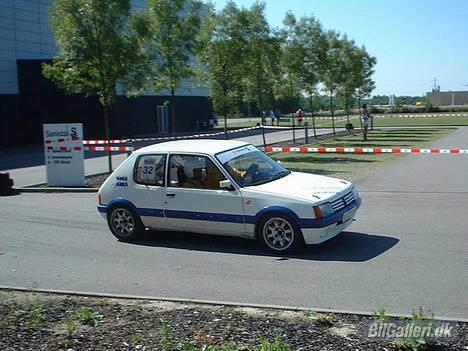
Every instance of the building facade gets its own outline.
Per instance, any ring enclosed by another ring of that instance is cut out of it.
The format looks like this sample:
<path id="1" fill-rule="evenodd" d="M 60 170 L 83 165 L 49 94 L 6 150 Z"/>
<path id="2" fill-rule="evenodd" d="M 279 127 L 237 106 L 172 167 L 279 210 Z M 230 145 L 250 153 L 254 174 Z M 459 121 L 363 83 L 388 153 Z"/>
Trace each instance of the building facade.
<path id="1" fill-rule="evenodd" d="M 102 138 L 104 127 L 101 107 L 96 98 L 77 95 L 66 95 L 51 82 L 42 76 L 41 64 L 52 59 L 57 50 L 49 24 L 48 12 L 53 0 L 0 0 L 0 146 L 31 144 L 42 142 L 42 123 L 82 122 L 84 126 L 85 138 Z M 119 137 L 170 132 L 170 122 L 169 129 L 160 130 L 162 124 L 157 118 L 166 118 L 157 113 L 158 107 L 168 103 L 168 91 L 161 91 L 134 98 L 119 97 L 111 112 L 111 129 L 114 137 Z M 176 131 L 192 131 L 207 128 L 212 117 L 212 106 L 208 96 L 208 89 L 197 87 L 189 80 L 182 84 L 181 88 L 176 92 L 177 98 L 176 106 L 177 116 Z M 133 0 L 133 6 L 144 7 L 144 0 Z"/>
<path id="2" fill-rule="evenodd" d="M 429 102 L 434 106 L 453 106 L 468 105 L 468 91 L 449 91 L 445 92 L 429 92 L 425 94 Z"/>

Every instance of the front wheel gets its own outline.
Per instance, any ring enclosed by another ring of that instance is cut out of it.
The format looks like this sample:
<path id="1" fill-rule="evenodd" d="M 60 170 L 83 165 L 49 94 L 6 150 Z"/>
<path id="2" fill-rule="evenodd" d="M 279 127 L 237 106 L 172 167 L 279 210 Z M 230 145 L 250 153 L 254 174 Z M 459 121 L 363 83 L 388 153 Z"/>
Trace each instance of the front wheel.
<path id="1" fill-rule="evenodd" d="M 271 214 L 262 219 L 258 227 L 258 237 L 263 246 L 270 251 L 277 253 L 291 253 L 295 251 L 303 245 L 303 239 L 301 231 L 295 222 L 291 219 L 285 216 L 277 214 Z"/>
<path id="2" fill-rule="evenodd" d="M 144 227 L 138 215 L 132 210 L 126 207 L 116 207 L 111 209 L 107 216 L 109 228 L 116 238 L 122 241 L 132 241 L 136 239 L 141 236 L 144 231 Z"/>

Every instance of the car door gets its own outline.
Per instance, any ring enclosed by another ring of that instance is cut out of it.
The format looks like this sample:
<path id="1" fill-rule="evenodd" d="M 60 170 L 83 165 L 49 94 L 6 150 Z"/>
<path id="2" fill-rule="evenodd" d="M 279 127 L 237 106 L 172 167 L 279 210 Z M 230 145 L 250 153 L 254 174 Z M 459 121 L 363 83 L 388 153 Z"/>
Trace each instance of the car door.
<path id="1" fill-rule="evenodd" d="M 133 177 L 134 183 L 131 200 L 137 208 L 137 211 L 145 225 L 154 228 L 166 228 L 167 224 L 164 217 L 165 185 L 166 178 L 165 173 L 166 168 L 167 154 L 145 154 L 140 156 L 136 159 Z"/>
<path id="2" fill-rule="evenodd" d="M 243 235 L 245 231 L 243 206 L 241 193 L 238 189 L 228 190 L 220 188 L 219 182 L 227 178 L 209 156 L 194 154 L 173 154 L 169 156 L 168 169 L 168 177 L 165 198 L 166 196 L 165 216 L 168 224 L 172 229 L 213 234 L 232 235 Z"/>

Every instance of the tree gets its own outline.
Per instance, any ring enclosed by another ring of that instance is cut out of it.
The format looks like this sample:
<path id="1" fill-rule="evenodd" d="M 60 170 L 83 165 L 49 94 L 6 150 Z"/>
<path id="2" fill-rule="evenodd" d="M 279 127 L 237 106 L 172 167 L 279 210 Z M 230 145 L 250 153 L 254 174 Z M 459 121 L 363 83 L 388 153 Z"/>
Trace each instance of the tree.
<path id="1" fill-rule="evenodd" d="M 300 76 L 300 85 L 302 89 L 307 95 L 312 118 L 314 135 L 316 137 L 314 110 L 314 95 L 317 91 L 317 86 L 320 81 L 321 75 L 324 70 L 324 65 L 326 54 L 326 38 L 320 23 L 314 16 L 305 17 L 305 16 L 300 19 L 298 26 L 298 42 L 303 50 L 303 55 Z"/>
<path id="2" fill-rule="evenodd" d="M 300 32 L 299 24 L 294 15 L 290 12 L 288 12 L 283 21 L 283 29 L 279 32 L 280 52 L 280 67 L 280 73 L 276 83 L 276 92 L 278 97 L 284 99 L 289 99 L 296 105 L 291 108 L 297 109 L 301 93 L 301 87 L 300 83 L 302 75 L 304 71 L 304 66 L 305 48 L 299 40 Z"/>
<path id="3" fill-rule="evenodd" d="M 234 2 L 229 2 L 222 11 L 217 14 L 213 13 L 207 19 L 203 27 L 201 38 L 201 46 L 198 52 L 199 61 L 203 64 L 198 74 L 207 82 L 211 89 L 210 94 L 215 109 L 221 113 L 224 117 L 224 132 L 227 139 L 227 120 L 228 114 L 238 112 L 241 106 L 243 73 L 242 66 L 243 62 L 242 58 L 243 46 L 242 32 L 243 28 L 239 19 L 240 11 Z"/>
<path id="4" fill-rule="evenodd" d="M 377 62 L 376 58 L 369 55 L 364 46 L 358 50 L 359 54 L 360 65 L 356 79 L 357 79 L 357 84 L 356 95 L 358 99 L 358 106 L 360 109 L 362 99 L 370 96 L 370 95 L 375 88 L 375 83 L 372 78 L 374 71 L 374 67 Z"/>
<path id="5" fill-rule="evenodd" d="M 343 61 L 343 42 L 340 37 L 339 34 L 333 31 L 328 31 L 326 34 L 326 42 L 327 48 L 324 63 L 325 68 L 322 73 L 322 80 L 325 87 L 329 93 L 330 99 L 330 107 L 332 122 L 333 133 L 335 134 L 334 107 L 334 103 L 333 98 L 336 93 L 338 88 L 343 80 L 343 73 L 344 73 L 342 65 Z"/>
<path id="6" fill-rule="evenodd" d="M 343 74 L 342 74 L 338 89 L 338 95 L 343 99 L 345 112 L 347 117 L 347 123 L 350 123 L 349 117 L 350 113 L 350 105 L 360 80 L 362 71 L 362 66 L 361 53 L 355 45 L 354 40 L 348 40 L 346 36 L 342 40 L 342 44 L 341 48 L 342 52 L 341 58 L 343 62 L 341 66 Z"/>
<path id="7" fill-rule="evenodd" d="M 278 63 L 277 59 L 279 50 L 278 39 L 273 33 L 265 17 L 265 3 L 256 3 L 249 9 L 241 9 L 239 20 L 242 27 L 243 52 L 238 53 L 243 57 L 243 100 L 247 103 L 253 102 L 260 111 L 264 111 L 269 109 L 273 103 L 274 99 L 274 87 L 278 74 Z"/>
<path id="8" fill-rule="evenodd" d="M 130 17 L 131 0 L 55 0 L 50 11 L 50 23 L 55 39 L 58 51 L 52 63 L 43 65 L 43 74 L 54 82 L 67 93 L 80 93 L 86 96 L 97 95 L 103 108 L 105 125 L 105 134 L 109 145 L 111 135 L 109 117 L 109 109 L 116 100 L 118 82 L 135 69 L 137 63 L 142 59 L 135 34 L 130 30 L 128 25 Z M 108 151 L 108 169 L 112 171 L 111 151 Z"/>
<path id="9" fill-rule="evenodd" d="M 176 99 L 175 93 L 180 86 L 183 80 L 194 76 L 194 57 L 196 48 L 198 44 L 198 35 L 200 30 L 202 5 L 199 0 L 148 0 L 146 11 L 137 14 L 133 23 L 141 39 L 143 48 L 149 63 L 143 66 L 140 72 L 144 72 L 146 79 L 140 82 L 142 88 L 157 91 L 169 88 L 170 96 L 172 131 L 176 139 L 176 111 L 175 107 Z"/>

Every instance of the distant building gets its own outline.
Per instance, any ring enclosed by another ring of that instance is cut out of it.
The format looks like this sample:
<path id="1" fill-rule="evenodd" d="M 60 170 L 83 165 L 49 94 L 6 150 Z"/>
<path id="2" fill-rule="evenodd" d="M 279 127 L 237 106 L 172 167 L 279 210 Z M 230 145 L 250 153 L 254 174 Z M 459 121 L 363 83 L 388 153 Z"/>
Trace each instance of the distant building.
<path id="1" fill-rule="evenodd" d="M 52 59 L 57 50 L 49 24 L 49 8 L 53 0 L 0 0 L 0 146 L 16 145 L 38 143 L 42 140 L 42 123 L 80 122 L 84 124 L 84 133 L 86 138 L 102 138 L 104 129 L 102 109 L 96 98 L 86 98 L 81 95 L 66 95 L 51 82 L 43 77 L 41 71 L 41 64 Z M 168 102 L 168 91 L 162 91 L 128 99 L 124 96 L 119 96 L 117 102 L 111 112 L 111 127 L 113 136 L 128 136 L 172 131 L 170 120 L 162 121 L 157 119 L 167 118 L 167 114 L 157 113 L 158 107 Z M 181 132 L 209 128 L 212 115 L 212 105 L 208 97 L 208 88 L 194 86 L 188 79 L 176 93 L 177 97 L 176 107 L 177 115 L 176 130 Z M 145 0 L 132 0 L 134 7 L 144 7 Z"/>
<path id="2" fill-rule="evenodd" d="M 447 92 L 441 91 L 434 91 L 426 93 L 426 97 L 429 102 L 434 106 L 445 106 L 464 105 L 468 105 L 468 91 L 445 91 Z"/>

